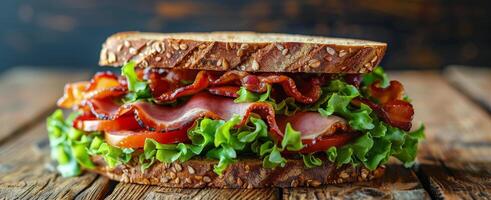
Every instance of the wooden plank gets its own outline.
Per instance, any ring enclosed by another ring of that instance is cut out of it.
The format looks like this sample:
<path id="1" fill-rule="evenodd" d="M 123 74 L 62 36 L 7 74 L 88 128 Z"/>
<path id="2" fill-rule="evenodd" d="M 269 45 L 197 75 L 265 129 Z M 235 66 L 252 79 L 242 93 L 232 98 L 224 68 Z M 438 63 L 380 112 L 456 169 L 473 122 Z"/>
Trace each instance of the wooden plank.
<path id="1" fill-rule="evenodd" d="M 1 93 L 8 95 L 0 100 L 0 125 L 2 130 L 0 137 L 3 141 L 0 146 L 0 183 L 0 197 L 7 199 L 38 199 L 72 199 L 76 197 L 91 197 L 98 198 L 103 197 L 108 186 L 108 179 L 100 178 L 94 174 L 85 174 L 79 177 L 71 178 L 63 178 L 59 176 L 49 158 L 49 144 L 44 124 L 46 115 L 54 108 L 55 101 L 63 93 L 63 85 L 67 82 L 82 79 L 87 73 L 69 73 L 61 71 L 54 72 L 49 70 L 22 68 L 17 68 L 1 76 L 0 85 Z"/>
<path id="2" fill-rule="evenodd" d="M 123 198 L 128 199 L 189 199 L 245 199 L 277 199 L 280 194 L 280 189 L 276 188 L 254 189 L 215 189 L 211 188 L 203 189 L 190 189 L 168 188 L 155 186 L 141 185 L 123 183 L 119 183 L 111 194 L 106 199 L 119 199 Z"/>
<path id="3" fill-rule="evenodd" d="M 111 183 L 112 185 L 111 180 L 105 177 L 98 176 L 94 182 L 82 192 L 77 195 L 75 199 L 77 200 L 90 199 L 103 199 L 106 195 L 107 194 L 111 192 L 110 189 Z"/>
<path id="4" fill-rule="evenodd" d="M 431 196 L 436 198 L 459 199 L 491 199 L 491 120 L 489 114 L 449 85 L 447 81 L 437 73 L 419 72 L 400 72 L 391 77 L 404 83 L 406 90 L 413 100 L 413 104 L 416 112 L 414 121 L 425 121 L 427 139 L 423 142 L 420 149 L 418 175 L 428 187 Z"/>
<path id="5" fill-rule="evenodd" d="M 455 86 L 461 91 L 473 99 L 478 102 L 483 106 L 491 113 L 491 69 L 487 68 L 482 68 L 459 66 L 449 66 L 444 73 L 445 77 Z"/>
<path id="6" fill-rule="evenodd" d="M 282 199 L 336 199 L 340 198 L 347 199 L 371 199 L 369 198 L 378 199 L 429 199 L 429 195 L 423 188 L 416 176 L 411 170 L 407 169 L 395 162 L 391 162 L 387 167 L 386 171 L 383 178 L 367 182 L 363 182 L 347 184 L 331 185 L 318 188 L 292 188 L 284 189 Z"/>
<path id="7" fill-rule="evenodd" d="M 34 120 L 40 120 L 42 115 L 46 115 L 48 111 L 54 108 L 56 100 L 63 94 L 63 85 L 70 81 L 77 81 L 88 77 L 87 73 L 48 70 L 40 68 L 16 67 L 11 70 L 4 73 L 0 78 L 0 92 L 3 96 L 0 99 L 0 143 L 9 136 L 20 130 Z"/>
<path id="8" fill-rule="evenodd" d="M 55 167 L 51 162 L 49 156 L 49 145 L 44 123 L 38 123 L 33 129 L 5 144 L 0 147 L 0 181 L 0 196 L 9 199 L 17 198 L 22 199 L 30 199 L 34 198 L 49 199 L 54 199 L 67 198 L 72 199 L 87 188 L 92 185 L 100 183 L 104 184 L 104 182 L 97 182 L 97 175 L 88 173 L 78 177 L 70 178 L 63 178 L 55 171 Z"/>

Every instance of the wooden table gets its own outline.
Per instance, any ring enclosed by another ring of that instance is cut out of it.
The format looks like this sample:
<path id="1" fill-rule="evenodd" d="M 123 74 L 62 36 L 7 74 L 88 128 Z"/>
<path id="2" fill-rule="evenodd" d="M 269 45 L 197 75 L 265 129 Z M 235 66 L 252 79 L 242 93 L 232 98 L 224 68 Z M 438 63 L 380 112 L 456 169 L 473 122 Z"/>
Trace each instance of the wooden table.
<path id="1" fill-rule="evenodd" d="M 138 199 L 142 198 L 187 199 L 217 198 L 222 199 L 298 199 L 366 198 L 423 199 L 435 198 L 454 199 L 491 199 L 491 90 L 491 70 L 479 69 L 470 69 L 465 67 L 453 66 L 442 73 L 431 71 L 411 71 L 391 73 L 391 78 L 402 81 L 416 108 L 415 125 L 424 120 L 427 128 L 427 138 L 421 145 L 417 166 L 411 169 L 406 169 L 394 161 L 388 165 L 387 172 L 382 179 L 369 182 L 328 186 L 319 188 L 255 189 L 240 190 L 234 189 L 173 189 L 161 187 L 118 183 L 97 175 L 89 173 L 73 178 L 62 178 L 54 171 L 54 167 L 49 158 L 49 144 L 45 127 L 45 118 L 55 107 L 55 100 L 62 95 L 62 85 L 69 81 L 88 79 L 89 74 L 64 71 L 38 70 L 27 68 L 16 68 L 3 74 L 0 79 L 0 198 L 9 199 L 17 198 L 24 199 Z"/>

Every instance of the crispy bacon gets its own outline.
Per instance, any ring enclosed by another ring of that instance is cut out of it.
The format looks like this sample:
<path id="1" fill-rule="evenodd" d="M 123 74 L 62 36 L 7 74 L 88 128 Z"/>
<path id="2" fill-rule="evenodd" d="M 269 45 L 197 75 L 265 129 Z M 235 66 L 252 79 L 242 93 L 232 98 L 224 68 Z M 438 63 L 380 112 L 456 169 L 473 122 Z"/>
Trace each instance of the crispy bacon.
<path id="1" fill-rule="evenodd" d="M 276 83 L 280 83 L 286 93 L 297 101 L 302 103 L 309 104 L 316 102 L 319 98 L 321 93 L 320 81 L 316 78 L 312 78 L 308 80 L 308 83 L 300 84 L 301 88 L 304 92 L 300 92 L 297 88 L 297 85 L 293 79 L 287 76 L 281 75 L 272 76 L 262 77 L 259 78 L 260 82 L 265 82 L 271 84 Z"/>
<path id="2" fill-rule="evenodd" d="M 377 104 L 367 99 L 363 98 L 355 98 L 352 103 L 356 105 L 363 103 L 370 107 L 382 120 L 392 126 L 400 128 L 407 131 L 411 129 L 412 125 L 412 121 L 414 113 L 414 109 L 410 103 L 400 100 L 392 100 L 382 105 Z"/>
<path id="3" fill-rule="evenodd" d="M 372 84 L 368 87 L 368 91 L 370 96 L 378 101 L 378 103 L 383 104 L 393 100 L 402 100 L 404 95 L 404 90 L 403 85 L 399 82 L 394 80 L 390 81 L 390 85 L 388 87 L 384 88 L 380 87 L 380 81 L 378 80 Z"/>
<path id="4" fill-rule="evenodd" d="M 187 85 L 185 84 L 194 80 L 198 72 L 194 70 L 170 70 L 159 68 L 145 68 L 145 70 L 143 73 L 143 79 L 148 81 L 150 88 L 152 92 L 153 96 L 159 96 L 164 93 L 172 91 L 178 88 Z"/>
<path id="5" fill-rule="evenodd" d="M 196 94 L 197 93 L 207 88 L 210 84 L 210 76 L 207 71 L 200 71 L 197 75 L 195 80 L 192 84 L 182 87 L 166 92 L 155 98 L 156 101 L 161 103 L 174 101 L 179 97 Z"/>
<path id="6" fill-rule="evenodd" d="M 296 101 L 307 104 L 313 103 L 319 99 L 321 93 L 320 82 L 317 77 L 312 77 L 308 80 L 306 84 L 301 84 L 302 86 L 300 89 L 304 92 L 301 92 L 298 90 L 296 82 L 291 78 L 285 75 L 266 74 L 262 75 L 253 75 L 246 72 L 231 71 L 225 73 L 218 79 L 213 82 L 214 85 L 221 85 L 240 82 L 242 86 L 246 87 L 250 91 L 261 93 L 265 93 L 267 89 L 267 85 L 276 84 L 280 84 L 287 95 L 293 97 Z"/>
<path id="7" fill-rule="evenodd" d="M 398 127 L 404 130 L 408 131 L 411 129 L 412 125 L 412 121 L 414 114 L 414 110 L 411 104 L 405 101 L 399 100 L 393 100 L 383 104 L 382 109 L 384 116 L 383 118 L 390 124 L 395 127 Z"/>
<path id="8" fill-rule="evenodd" d="M 106 71 L 107 72 L 97 72 L 90 81 L 90 83 L 85 90 L 88 91 L 90 91 L 103 88 L 114 87 L 119 85 L 118 78 L 114 73 Z"/>
<path id="9" fill-rule="evenodd" d="M 376 102 L 370 100 L 365 98 L 355 98 L 351 103 L 358 106 L 362 103 L 365 104 L 371 108 L 382 120 L 392 126 L 400 128 L 407 131 L 411 129 L 412 125 L 412 121 L 414 114 L 414 110 L 412 104 L 403 100 L 404 94 L 404 89 L 401 83 L 393 80 L 388 87 L 384 88 L 380 88 L 380 81 L 375 82 L 371 85 L 368 86 L 368 91 L 370 95 Z"/>
<path id="10" fill-rule="evenodd" d="M 238 87 L 243 86 L 252 92 L 264 93 L 267 89 L 267 85 L 278 84 L 283 90 L 284 94 L 292 97 L 298 102 L 308 104 L 317 101 L 321 93 L 321 82 L 319 76 L 307 76 L 297 81 L 285 75 L 266 73 L 255 75 L 246 72 L 230 71 L 223 74 L 218 72 L 202 71 L 196 71 L 188 72 L 160 69 L 158 70 L 138 71 L 138 77 L 142 78 L 148 81 L 152 93 L 157 103 L 165 103 L 172 102 L 180 97 L 193 95 L 207 89 L 214 94 L 229 97 L 237 97 Z M 79 82 L 66 85 L 64 97 L 60 98 L 58 105 L 61 107 L 66 108 L 77 106 L 85 99 L 102 99 L 108 97 L 118 97 L 128 93 L 126 80 L 122 77 L 109 72 L 102 72 L 95 75 L 90 82 Z M 194 79 L 192 84 L 187 85 L 188 81 Z"/>
<path id="11" fill-rule="evenodd" d="M 64 108 L 70 108 L 76 105 L 79 105 L 84 98 L 84 92 L 87 87 L 90 83 L 86 81 L 82 81 L 80 82 L 70 83 L 65 85 L 64 88 L 64 92 L 62 97 L 58 99 L 57 104 L 59 107 Z"/>
<path id="12" fill-rule="evenodd" d="M 123 95 L 127 93 L 127 88 L 124 81 L 121 81 L 117 76 L 110 72 L 100 72 L 95 74 L 93 78 L 89 82 L 85 81 L 77 82 L 65 85 L 64 94 L 58 101 L 57 105 L 63 108 L 70 108 L 79 105 L 83 100 L 88 99 L 101 99 L 109 97 L 117 97 Z"/>
<path id="13" fill-rule="evenodd" d="M 263 93 L 267 91 L 267 85 L 276 84 L 281 85 L 286 94 L 293 97 L 296 101 L 307 104 L 317 101 L 321 94 L 320 83 L 319 79 L 316 77 L 311 77 L 304 83 L 297 84 L 293 79 L 285 75 L 266 74 L 262 75 L 253 75 L 246 72 L 234 71 L 230 71 L 218 77 L 216 73 L 205 71 L 200 71 L 195 78 L 193 84 L 174 88 L 171 87 L 166 90 L 162 89 L 154 83 L 160 83 L 160 85 L 171 85 L 175 86 L 180 84 L 175 82 L 171 83 L 167 81 L 167 79 L 164 80 L 154 77 L 150 79 L 150 86 L 154 95 L 157 95 L 156 100 L 160 103 L 170 102 L 174 101 L 179 97 L 191 95 L 195 94 L 207 88 L 221 86 L 244 86 L 249 90 L 254 92 Z M 216 89 L 210 89 L 214 94 L 232 97 L 236 95 L 230 95 L 231 88 L 227 88 L 227 93 L 224 88 Z M 300 88 L 303 92 L 298 91 Z M 160 82 L 155 81 L 160 79 Z"/>

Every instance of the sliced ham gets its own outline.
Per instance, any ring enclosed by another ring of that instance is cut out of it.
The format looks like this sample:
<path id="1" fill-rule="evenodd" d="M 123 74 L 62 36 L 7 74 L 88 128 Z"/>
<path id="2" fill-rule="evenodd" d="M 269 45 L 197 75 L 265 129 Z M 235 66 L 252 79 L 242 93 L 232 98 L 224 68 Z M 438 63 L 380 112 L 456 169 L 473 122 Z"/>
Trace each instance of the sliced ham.
<path id="1" fill-rule="evenodd" d="M 346 120 L 340 117 L 333 115 L 326 117 L 321 116 L 318 112 L 298 112 L 291 116 L 278 115 L 276 118 L 278 125 L 281 130 L 285 130 L 286 124 L 290 123 L 293 129 L 302 133 L 302 139 L 314 139 L 320 136 L 325 136 L 334 134 L 337 130 L 347 130 L 347 125 Z"/>
<path id="2" fill-rule="evenodd" d="M 274 139 L 279 140 L 282 138 L 284 128 L 287 123 L 291 123 L 293 128 L 303 133 L 301 138 L 311 140 L 320 136 L 333 134 L 339 129 L 347 130 L 346 122 L 341 118 L 335 116 L 323 117 L 317 112 L 300 112 L 296 115 L 288 117 L 284 116 L 279 117 L 275 116 L 274 111 L 271 105 L 263 102 L 247 103 L 234 103 L 232 99 L 228 98 L 215 96 L 205 92 L 193 95 L 189 101 L 182 105 L 173 107 L 158 105 L 148 102 L 136 102 L 131 104 L 121 105 L 116 101 L 108 99 L 93 99 L 86 101 L 86 105 L 89 106 L 93 114 L 101 119 L 108 120 L 115 120 L 128 113 L 133 112 L 137 120 L 144 127 L 148 130 L 163 132 L 176 130 L 194 123 L 195 120 L 205 117 L 216 119 L 228 120 L 234 115 L 244 116 L 240 125 L 244 125 L 251 114 L 256 114 L 266 121 Z M 280 127 L 277 123 L 278 120 Z"/>

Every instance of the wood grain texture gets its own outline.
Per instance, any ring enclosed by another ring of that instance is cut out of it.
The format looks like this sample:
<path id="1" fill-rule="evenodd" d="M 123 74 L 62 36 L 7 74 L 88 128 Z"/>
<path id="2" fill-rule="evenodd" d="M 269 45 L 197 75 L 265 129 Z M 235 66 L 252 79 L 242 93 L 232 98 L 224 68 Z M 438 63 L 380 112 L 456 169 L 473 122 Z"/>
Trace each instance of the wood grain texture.
<path id="1" fill-rule="evenodd" d="M 42 119 L 50 110 L 54 108 L 56 101 L 62 94 L 64 84 L 70 81 L 76 81 L 87 77 L 87 73 L 67 73 L 67 71 L 56 71 L 39 68 L 34 68 L 23 67 L 16 68 L 3 74 L 0 78 L 0 93 L 3 95 L 0 99 L 0 143 L 9 136 L 19 131 L 24 127 L 29 125 L 33 121 Z"/>
<path id="2" fill-rule="evenodd" d="M 87 173 L 81 176 L 70 178 L 62 178 L 55 170 L 55 166 L 50 162 L 49 151 L 49 144 L 46 133 L 44 123 L 38 123 L 33 129 L 3 145 L 0 148 L 0 178 L 0 197 L 5 197 L 9 199 L 17 198 L 22 199 L 31 199 L 35 198 L 44 199 L 72 199 L 85 190 L 88 186 L 99 187 L 103 187 L 100 185 L 96 186 L 93 184 L 105 183 L 96 181 L 98 176 L 91 173 Z"/>
<path id="3" fill-rule="evenodd" d="M 75 199 L 79 200 L 88 199 L 103 199 L 106 195 L 106 194 L 110 192 L 111 180 L 105 177 L 98 176 L 94 182 L 82 192 L 77 195 Z"/>
<path id="4" fill-rule="evenodd" d="M 449 66 L 444 72 L 445 77 L 456 87 L 461 91 L 486 108 L 491 113 L 491 69 L 487 68 L 473 68 L 462 66 Z"/>
<path id="5" fill-rule="evenodd" d="M 0 197 L 7 199 L 61 199 L 74 199 L 80 192 L 83 197 L 102 197 L 107 180 L 100 179 L 94 174 L 87 174 L 73 178 L 63 178 L 59 176 L 49 158 L 49 144 L 44 124 L 46 115 L 54 108 L 56 99 L 63 93 L 63 85 L 67 82 L 81 79 L 87 75 L 83 73 L 68 73 L 61 71 L 55 71 L 26 68 L 17 68 L 1 76 L 0 82 L 1 93 L 6 96 L 0 100 L 0 130 L 0 141 L 6 141 L 0 145 Z"/>
<path id="6" fill-rule="evenodd" d="M 385 174 L 382 178 L 367 182 L 362 182 L 349 184 L 333 185 L 316 188 L 284 188 L 282 198 L 285 199 L 337 199 L 341 198 L 348 199 L 366 199 L 370 198 L 377 199 L 429 199 L 428 193 L 426 192 L 416 176 L 416 174 L 409 169 L 404 168 L 401 164 L 391 160 L 391 164 L 387 166 Z"/>
<path id="7" fill-rule="evenodd" d="M 480 107 L 471 101 L 456 89 L 451 87 L 445 79 L 437 73 L 425 72 L 404 72 L 395 74 L 391 78 L 402 81 L 408 94 L 412 98 L 416 113 L 414 122 L 424 121 L 426 126 L 426 140 L 422 143 L 418 157 L 419 162 L 418 175 L 427 186 L 432 197 L 451 199 L 491 199 L 491 120 L 489 115 Z"/>
<path id="8" fill-rule="evenodd" d="M 212 189 L 214 188 L 206 189 L 190 189 L 168 188 L 156 186 L 143 185 L 120 183 L 116 187 L 112 193 L 106 199 L 119 199 L 123 198 L 128 199 L 248 199 L 266 199 L 277 199 L 280 193 L 280 188 L 252 189 Z"/>

